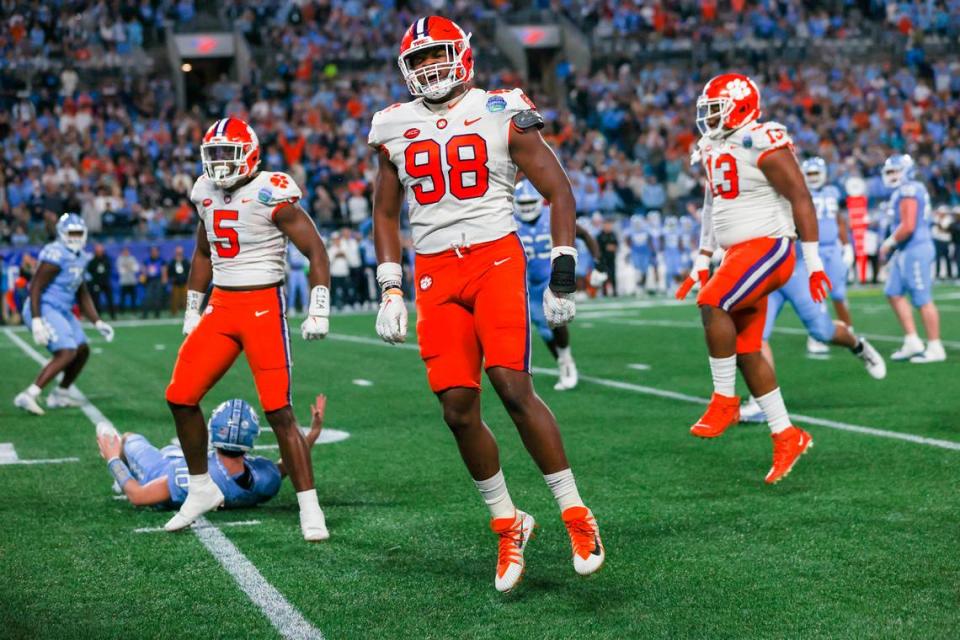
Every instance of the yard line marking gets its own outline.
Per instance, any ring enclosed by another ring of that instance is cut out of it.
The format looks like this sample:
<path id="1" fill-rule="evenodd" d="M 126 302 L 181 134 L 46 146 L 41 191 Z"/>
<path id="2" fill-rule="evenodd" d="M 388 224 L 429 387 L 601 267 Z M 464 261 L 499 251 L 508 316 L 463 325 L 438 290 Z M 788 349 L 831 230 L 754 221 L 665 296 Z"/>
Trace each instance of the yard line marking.
<path id="1" fill-rule="evenodd" d="M 301 613 L 290 604 L 279 591 L 269 583 L 252 563 L 225 535 L 220 529 L 210 524 L 204 517 L 197 520 L 200 526 L 194 528 L 194 532 L 199 540 L 233 578 L 241 589 L 248 597 L 264 614 L 283 637 L 293 640 L 323 640 L 323 634 L 303 617 Z"/>
<path id="2" fill-rule="evenodd" d="M 20 459 L 14 447 L 13 443 L 0 443 L 0 466 L 9 465 L 27 465 L 50 464 L 57 464 L 69 462 L 78 462 L 80 458 L 74 457 L 39 459 L 30 459 L 28 460 Z"/>
<path id="3" fill-rule="evenodd" d="M 292 640 L 323 640 L 323 634 L 306 620 L 280 592 L 268 582 L 257 569 L 217 527 L 202 517 L 195 521 L 201 525 L 194 528 L 194 533 L 208 551 L 214 556 L 283 637 Z M 31 346 L 17 336 L 8 328 L 4 333 L 29 357 L 42 365 L 47 361 Z M 102 421 L 110 422 L 99 410 L 84 397 L 83 412 L 95 426 Z"/>
<path id="4" fill-rule="evenodd" d="M 852 432 L 905 441 L 952 450 L 960 450 L 960 442 L 951 441 L 925 437 L 903 432 L 893 431 L 823 419 L 791 412 L 790 415 L 799 421 L 843 431 Z M 709 403 L 708 399 L 676 392 L 631 383 L 623 381 L 590 376 L 580 375 L 580 379 L 602 386 L 691 403 L 705 405 Z M 532 372 L 555 376 L 559 376 L 558 370 L 534 367 Z"/>
<path id="5" fill-rule="evenodd" d="M 640 363 L 632 363 L 627 365 L 627 367 L 634 370 L 643 371 L 650 370 L 651 366 L 646 364 Z"/>
<path id="6" fill-rule="evenodd" d="M 259 520 L 243 520 L 245 521 L 222 522 L 215 526 L 224 527 L 249 526 L 256 526 L 263 523 Z M 132 533 L 146 533 L 165 532 L 164 527 L 143 527 L 134 529 Z M 207 521 L 205 524 L 195 524 L 190 527 L 193 530 L 206 527 L 215 527 Z"/>
<path id="7" fill-rule="evenodd" d="M 351 381 L 355 386 L 369 387 L 373 385 L 372 381 L 365 379 L 355 379 Z"/>

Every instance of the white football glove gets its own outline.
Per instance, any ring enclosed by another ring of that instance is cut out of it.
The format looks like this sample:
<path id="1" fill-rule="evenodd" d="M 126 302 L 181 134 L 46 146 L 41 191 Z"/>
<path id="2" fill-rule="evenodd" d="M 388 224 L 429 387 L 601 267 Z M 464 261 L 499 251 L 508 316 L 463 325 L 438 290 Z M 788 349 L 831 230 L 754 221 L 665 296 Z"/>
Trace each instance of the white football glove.
<path id="1" fill-rule="evenodd" d="M 102 320 L 98 320 L 94 325 L 96 329 L 101 335 L 105 340 L 105 341 L 109 343 L 113 341 L 115 332 L 111 325 Z"/>
<path id="2" fill-rule="evenodd" d="M 855 261 L 855 255 L 854 250 L 852 244 L 848 243 L 843 245 L 842 252 L 842 261 L 844 265 L 848 268 L 852 267 Z"/>
<path id="3" fill-rule="evenodd" d="M 197 327 L 201 320 L 201 316 L 200 311 L 204 294 L 198 291 L 188 290 L 182 331 L 183 335 L 188 335 Z"/>
<path id="4" fill-rule="evenodd" d="M 322 285 L 316 285 L 311 291 L 307 316 L 301 325 L 301 335 L 304 340 L 315 340 L 324 338 L 329 333 L 329 289 Z"/>
<path id="5" fill-rule="evenodd" d="M 589 276 L 589 286 L 595 289 L 601 288 L 607 281 L 609 277 L 607 273 L 593 269 Z"/>
<path id="6" fill-rule="evenodd" d="M 548 285 L 543 297 L 543 306 L 544 312 L 548 325 L 552 328 L 560 327 L 568 324 L 574 319 L 576 311 L 573 294 L 556 294 Z"/>
<path id="7" fill-rule="evenodd" d="M 384 291 L 376 322 L 376 330 L 379 336 L 386 342 L 392 344 L 405 342 L 408 324 L 408 316 L 401 289 L 392 288 Z"/>
<path id="8" fill-rule="evenodd" d="M 34 341 L 39 346 L 46 346 L 53 338 L 53 331 L 49 324 L 41 318 L 33 318 L 31 322 L 31 329 Z"/>

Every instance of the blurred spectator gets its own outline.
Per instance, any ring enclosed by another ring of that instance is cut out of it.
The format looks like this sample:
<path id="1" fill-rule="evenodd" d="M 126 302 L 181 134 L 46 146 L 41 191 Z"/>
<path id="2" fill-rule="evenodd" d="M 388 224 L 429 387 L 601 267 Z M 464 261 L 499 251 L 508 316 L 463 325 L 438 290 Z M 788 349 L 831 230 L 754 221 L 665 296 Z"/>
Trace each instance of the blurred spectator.
<path id="1" fill-rule="evenodd" d="M 309 304 L 309 289 L 307 275 L 309 263 L 306 258 L 292 242 L 289 242 L 287 250 L 287 306 L 290 311 L 296 308 L 298 313 L 306 309 Z"/>
<path id="2" fill-rule="evenodd" d="M 149 256 L 144 263 L 141 277 L 141 281 L 144 286 L 144 297 L 141 309 L 141 318 L 146 318 L 149 312 L 153 312 L 155 318 L 159 317 L 160 311 L 164 304 L 165 287 L 167 279 L 166 264 L 160 255 L 159 247 L 151 247 Z"/>
<path id="3" fill-rule="evenodd" d="M 329 250 L 331 282 L 331 295 L 333 307 L 340 310 L 351 301 L 350 284 L 350 267 L 343 241 L 339 234 L 332 234 Z"/>
<path id="4" fill-rule="evenodd" d="M 131 254 L 129 248 L 124 247 L 121 252 L 116 261 L 116 266 L 120 287 L 120 299 L 119 301 L 121 310 L 130 311 L 136 309 L 137 297 L 137 287 L 141 267 L 136 257 Z"/>
<path id="5" fill-rule="evenodd" d="M 603 222 L 602 229 L 597 238 L 600 249 L 600 262 L 604 270 L 608 275 L 608 279 L 604 286 L 603 291 L 604 295 L 617 296 L 617 276 L 616 261 L 619 241 L 614 226 L 613 220 L 606 218 Z"/>
<path id="6" fill-rule="evenodd" d="M 350 274 L 350 288 L 349 304 L 361 306 L 367 302 L 368 293 L 364 276 L 359 239 L 350 228 L 346 227 L 341 230 L 342 245 L 346 256 Z"/>
<path id="7" fill-rule="evenodd" d="M 89 290 L 95 306 L 102 316 L 104 309 L 108 310 L 111 318 L 116 319 L 116 310 L 113 297 L 112 282 L 113 267 L 109 258 L 105 252 L 104 247 L 100 242 L 94 245 L 94 254 L 87 266 L 87 271 L 89 278 Z"/>
<path id="8" fill-rule="evenodd" d="M 170 283 L 171 287 L 170 296 L 170 304 L 171 314 L 175 316 L 184 311 L 186 307 L 187 289 L 187 284 L 190 268 L 190 263 L 184 258 L 184 250 L 182 246 L 175 246 L 173 259 L 168 262 L 166 266 L 166 281 Z"/>

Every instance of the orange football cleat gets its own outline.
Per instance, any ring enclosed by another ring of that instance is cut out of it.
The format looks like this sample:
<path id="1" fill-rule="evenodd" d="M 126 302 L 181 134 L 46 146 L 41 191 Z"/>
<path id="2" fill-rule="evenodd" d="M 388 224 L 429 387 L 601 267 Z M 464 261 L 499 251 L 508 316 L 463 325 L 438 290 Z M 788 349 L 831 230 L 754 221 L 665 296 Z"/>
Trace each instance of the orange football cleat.
<path id="1" fill-rule="evenodd" d="M 727 429 L 740 421 L 740 397 L 729 397 L 714 392 L 707 409 L 703 416 L 689 429 L 692 435 L 703 438 L 715 438 L 723 434 Z"/>
<path id="2" fill-rule="evenodd" d="M 589 575 L 599 570 L 603 565 L 605 558 L 605 550 L 600 538 L 599 529 L 593 514 L 586 506 L 575 506 L 562 511 L 562 518 L 567 529 L 571 542 L 574 567 L 576 572 L 581 575 Z"/>
<path id="3" fill-rule="evenodd" d="M 764 481 L 769 484 L 776 483 L 788 475 L 801 455 L 814 445 L 810 434 L 795 426 L 791 426 L 779 433 L 771 434 L 773 442 L 773 464 Z"/>
<path id="4" fill-rule="evenodd" d="M 498 559 L 495 580 L 495 588 L 501 592 L 508 592 L 519 584 L 525 569 L 524 551 L 528 542 L 533 536 L 535 525 L 535 521 L 533 517 L 521 511 L 517 510 L 515 517 L 492 519 L 490 528 L 499 536 Z"/>

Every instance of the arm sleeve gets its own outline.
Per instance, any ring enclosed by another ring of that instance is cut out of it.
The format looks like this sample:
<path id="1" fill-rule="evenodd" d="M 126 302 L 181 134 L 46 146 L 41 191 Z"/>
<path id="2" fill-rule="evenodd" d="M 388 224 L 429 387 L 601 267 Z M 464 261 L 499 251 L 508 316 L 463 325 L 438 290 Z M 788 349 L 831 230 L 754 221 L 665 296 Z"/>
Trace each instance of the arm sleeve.
<path id="1" fill-rule="evenodd" d="M 714 231 L 712 206 L 713 200 L 712 194 L 707 187 L 705 191 L 704 201 L 701 213 L 701 220 L 700 249 L 713 252 L 718 248 Z"/>

